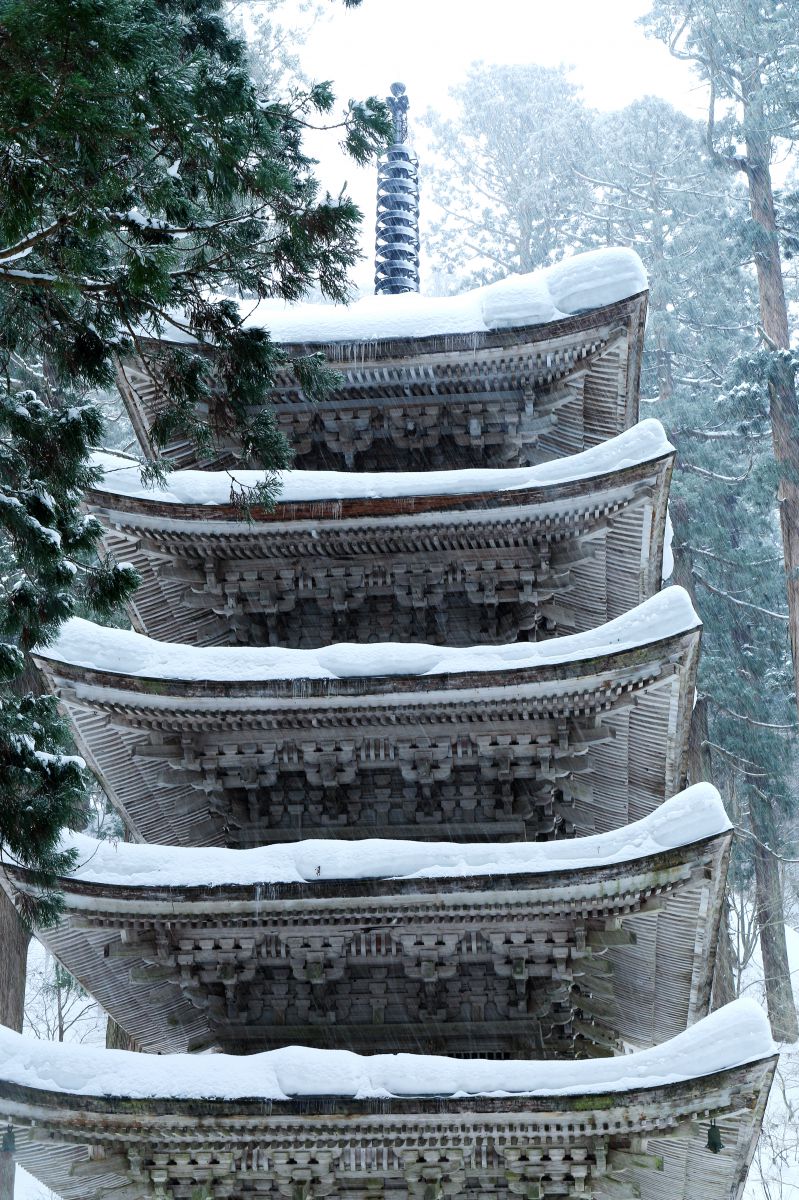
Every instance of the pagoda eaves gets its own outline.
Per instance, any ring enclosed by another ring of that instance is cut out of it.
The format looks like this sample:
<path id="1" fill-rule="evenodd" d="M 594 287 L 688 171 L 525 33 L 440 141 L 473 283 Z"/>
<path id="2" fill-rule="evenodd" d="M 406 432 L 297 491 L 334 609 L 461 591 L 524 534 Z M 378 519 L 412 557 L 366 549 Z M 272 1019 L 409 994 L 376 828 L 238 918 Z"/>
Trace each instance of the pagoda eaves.
<path id="1" fill-rule="evenodd" d="M 364 1200 L 375 1195 L 493 1197 L 595 1197 L 599 1200 L 740 1200 L 777 1059 L 764 1016 L 752 1001 L 736 1001 L 662 1046 L 618 1059 L 570 1062 L 457 1060 L 416 1055 L 362 1057 L 345 1052 L 291 1048 L 243 1058 L 223 1056 L 149 1056 L 34 1041 L 0 1028 L 0 1112 L 15 1123 L 18 1160 L 69 1200 L 136 1200 L 143 1195 L 189 1200 L 198 1195 L 234 1200 L 325 1196 L 340 1200 Z M 705 1145 L 710 1119 L 717 1123 L 723 1148 L 716 1155 Z"/>
<path id="2" fill-rule="evenodd" d="M 645 815 L 684 785 L 685 758 L 701 625 L 684 591 L 673 587 L 599 629 L 545 642 L 457 649 L 410 644 L 341 645 L 315 650 L 180 647 L 77 620 L 67 622 L 58 641 L 37 653 L 37 661 L 72 722 L 78 745 L 139 840 L 242 846 L 312 837 L 444 837 L 495 841 L 614 829 Z"/>
<path id="3" fill-rule="evenodd" d="M 521 466 L 577 453 L 620 433 L 638 420 L 638 390 L 647 296 L 646 277 L 638 257 L 630 250 L 585 253 L 552 267 L 458 296 L 432 299 L 415 295 L 379 296 L 347 306 L 263 304 L 247 316 L 245 325 L 263 325 L 291 358 L 319 352 L 344 378 L 325 400 L 314 403 L 305 398 L 290 367 L 278 371 L 270 398 L 280 427 L 293 446 L 295 466 L 305 469 L 419 470 L 424 468 Z M 138 353 L 122 361 L 117 379 L 140 444 L 148 453 L 150 428 L 162 405 L 157 383 L 160 362 L 174 347 L 187 346 L 213 363 L 214 347 L 200 343 L 175 325 L 151 334 L 142 329 L 136 338 Z M 240 463 L 240 453 L 221 411 L 206 414 L 217 435 L 217 451 L 202 466 L 226 467 Z M 177 467 L 192 467 L 198 460 L 190 443 L 177 440 L 164 451 Z"/>
<path id="4" fill-rule="evenodd" d="M 707 1013 L 730 838 L 729 823 L 715 789 L 699 784 L 626 829 L 563 843 L 499 844 L 371 841 L 354 843 L 316 842 L 246 851 L 119 845 L 72 838 L 80 863 L 74 876 L 61 881 L 66 909 L 58 925 L 39 934 L 50 950 L 130 1035 L 138 1049 L 162 1052 L 212 1047 L 237 1053 L 287 1044 L 474 1054 L 586 1057 L 667 1040 Z M 25 873 L 6 867 L 7 888 L 30 890 Z"/>
<path id="5" fill-rule="evenodd" d="M 381 296 L 349 306 L 262 306 L 251 316 L 286 352 L 271 400 L 298 457 L 274 511 L 239 522 L 247 487 L 222 402 L 206 415 L 217 440 L 212 465 L 231 469 L 232 496 L 209 470 L 172 476 L 173 493 L 146 494 L 117 461 L 89 502 L 108 524 L 108 543 L 143 567 L 146 635 L 71 621 L 37 660 L 132 837 L 164 844 L 114 847 L 77 840 L 82 862 L 65 882 L 64 919 L 44 937 L 146 1048 L 236 1049 L 238 1055 L 138 1054 L 36 1045 L 0 1030 L 0 1111 L 12 1119 L 21 1161 L 70 1200 L 442 1200 L 698 1200 L 740 1200 L 776 1061 L 763 1012 L 743 1001 L 706 1017 L 731 830 L 715 793 L 683 787 L 701 624 L 681 588 L 656 592 L 672 449 L 650 421 L 635 429 L 647 278 L 632 250 L 593 252 L 459 297 Z M 139 332 L 120 382 L 144 451 L 158 404 L 158 372 L 174 350 L 216 355 L 178 324 Z M 317 406 L 303 397 L 287 360 L 317 350 L 342 371 L 342 382 Z M 471 625 L 458 573 L 470 552 L 481 560 Z M 512 582 L 508 633 L 497 618 L 496 587 Z M 363 1050 L 445 1049 L 453 1058 L 399 1052 L 364 1058 L 340 1048 Z M 166 452 L 176 466 L 192 464 L 191 447 L 175 442 Z M 369 614 L 337 625 L 362 591 Z M 27 875 L 7 867 L 6 887 L 31 889 Z M 312 1044 L 250 1054 L 289 1040 Z"/>
<path id="6" fill-rule="evenodd" d="M 137 630 L 155 638 L 199 644 L 320 646 L 333 641 L 422 640 L 457 645 L 539 638 L 593 628 L 636 606 L 660 588 L 667 498 L 674 453 L 658 421 L 647 421 L 598 447 L 556 463 L 514 470 L 342 475 L 338 473 L 284 472 L 281 493 L 273 510 L 254 509 L 242 520 L 241 505 L 264 475 L 251 472 L 176 472 L 161 490 L 143 489 L 137 464 L 107 455 L 97 457 L 106 472 L 105 482 L 87 494 L 86 507 L 104 523 L 106 550 L 135 566 L 142 580 L 129 610 Z"/>

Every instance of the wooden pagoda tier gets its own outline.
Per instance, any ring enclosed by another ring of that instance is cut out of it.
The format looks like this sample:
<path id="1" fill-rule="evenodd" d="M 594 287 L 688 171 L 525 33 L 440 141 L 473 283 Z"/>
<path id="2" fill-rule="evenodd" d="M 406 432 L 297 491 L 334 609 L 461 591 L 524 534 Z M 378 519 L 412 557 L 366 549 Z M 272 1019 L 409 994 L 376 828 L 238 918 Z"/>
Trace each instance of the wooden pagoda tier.
<path id="1" fill-rule="evenodd" d="M 251 851 L 119 845 L 74 838 L 82 867 L 61 882 L 66 906 L 58 927 L 41 930 L 41 940 L 143 1050 L 163 1052 L 209 1049 L 238 1053 L 298 1044 L 371 1052 L 413 1050 L 461 1056 L 577 1058 L 621 1052 L 625 1046 L 646 1047 L 674 1036 L 707 1013 L 731 832 L 720 797 L 708 784 L 677 795 L 640 823 L 597 837 L 542 844 L 315 842 Z M 25 872 L 5 867 L 8 892 L 31 890 Z"/>
<path id="2" fill-rule="evenodd" d="M 393 643 L 365 646 L 342 644 L 317 650 L 182 647 L 75 619 L 64 625 L 58 641 L 35 656 L 70 720 L 80 749 L 138 840 L 189 845 L 248 846 L 313 837 L 443 837 L 455 840 L 531 840 L 616 829 L 646 815 L 684 785 L 684 767 L 701 625 L 684 590 L 671 587 L 623 616 L 593 631 L 544 642 L 460 649 Z"/>
<path id="3" fill-rule="evenodd" d="M 647 421 L 603 445 L 554 464 L 517 470 L 354 475 L 328 472 L 292 472 L 284 474 L 282 494 L 273 511 L 255 509 L 246 521 L 231 497 L 230 473 L 177 472 L 159 492 L 142 489 L 139 468 L 124 459 L 101 456 L 107 482 L 87 495 L 87 507 L 103 521 L 107 550 L 135 566 L 142 580 L 129 609 L 136 629 L 153 637 L 201 645 L 232 644 L 316 647 L 335 641 L 420 640 L 453 645 L 531 640 L 590 629 L 630 609 L 660 588 L 667 499 L 674 454 L 659 422 Z M 242 495 L 261 473 L 241 473 Z"/>
<path id="4" fill-rule="evenodd" d="M 427 1200 L 431 1197 L 572 1200 L 740 1200 L 777 1060 L 764 1017 L 752 1002 L 738 1000 L 663 1046 L 617 1059 L 588 1062 L 468 1062 L 417 1055 L 362 1057 L 345 1052 L 292 1048 L 240 1059 L 218 1056 L 152 1056 L 35 1041 L 0 1029 L 0 1114 L 14 1125 L 18 1161 L 67 1200 L 196 1200 L 314 1200 Z M 711 1151 L 717 1134 L 722 1148 Z"/>
<path id="5" fill-rule="evenodd" d="M 421 470 L 426 468 L 523 466 L 569 455 L 613 437 L 637 421 L 639 380 L 647 297 L 645 275 L 636 254 L 613 250 L 624 270 L 601 289 L 559 289 L 559 305 L 539 305 L 542 272 L 505 281 L 466 296 L 431 300 L 416 296 L 383 296 L 371 299 L 372 320 L 358 320 L 358 304 L 347 310 L 327 306 L 294 306 L 288 315 L 273 307 L 249 317 L 249 324 L 263 323 L 291 360 L 320 353 L 342 378 L 326 399 L 315 403 L 305 397 L 289 364 L 277 372 L 271 397 L 278 423 L 293 448 L 296 468 L 313 469 Z M 149 430 L 162 405 L 159 378 L 172 351 L 188 349 L 213 361 L 214 348 L 198 343 L 179 326 L 168 326 L 156 336 L 137 336 L 137 354 L 121 361 L 117 380 L 140 444 L 150 454 Z M 204 414 L 216 431 L 217 451 L 202 465 L 224 467 L 240 462 L 239 449 L 220 402 L 218 411 Z M 198 462 L 192 442 L 175 440 L 164 452 L 178 467 L 192 467 Z M 570 261 L 593 260 L 591 253 Z M 557 310 L 573 304 L 570 314 Z"/>

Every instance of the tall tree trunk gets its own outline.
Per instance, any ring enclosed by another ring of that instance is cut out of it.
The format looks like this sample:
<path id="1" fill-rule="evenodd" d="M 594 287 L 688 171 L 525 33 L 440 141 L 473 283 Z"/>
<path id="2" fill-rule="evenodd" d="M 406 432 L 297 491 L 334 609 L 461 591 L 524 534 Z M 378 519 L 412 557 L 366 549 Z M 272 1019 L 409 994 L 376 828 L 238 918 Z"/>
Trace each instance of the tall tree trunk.
<path id="1" fill-rule="evenodd" d="M 30 934 L 21 921 L 14 906 L 5 893 L 0 888 L 0 1023 L 21 1033 L 23 1027 L 28 948 L 30 941 Z M 12 1155 L 0 1149 L 0 1200 L 13 1200 L 14 1192 L 15 1162 Z M 31 691 L 41 691 L 41 683 L 38 673 L 28 660 L 25 672 L 10 685 L 16 694 L 22 696 Z"/>
<path id="2" fill-rule="evenodd" d="M 778 499 L 783 546 L 789 618 L 789 630 L 794 673 L 794 684 L 799 707 L 799 413 L 792 375 L 786 364 L 777 363 L 769 387 L 770 416 L 774 454 L 779 473 Z M 755 259 L 759 290 L 761 328 L 774 349 L 787 351 L 789 347 L 789 326 L 767 147 L 749 144 L 751 156 L 747 156 L 747 174 L 752 218 L 759 228 Z"/>
<path id="3" fill-rule="evenodd" d="M 22 923 L 13 905 L 4 892 L 0 889 L 0 1024 L 21 1032 L 23 1023 L 27 956 L 30 935 Z"/>
<path id="4" fill-rule="evenodd" d="M 744 94 L 747 154 L 745 168 L 749 191 L 750 209 L 757 235 L 755 260 L 758 282 L 761 327 L 768 341 L 777 350 L 789 349 L 789 326 L 770 170 L 771 147 L 758 84 L 759 72 L 756 63 L 752 70 L 753 90 Z M 786 364 L 777 363 L 769 387 L 770 414 L 774 454 L 779 474 L 778 496 L 786 580 L 790 640 L 796 701 L 799 710 L 799 415 L 794 383 Z M 779 864 L 772 854 L 756 842 L 755 855 L 758 918 L 764 964 L 769 1014 L 775 1038 L 793 1042 L 799 1040 L 799 1026 L 792 991 L 784 929 L 784 915 Z M 758 831 L 767 831 L 770 825 L 759 800 L 754 798 L 750 809 L 754 833 L 768 843 L 769 839 Z"/>
<path id="5" fill-rule="evenodd" d="M 27 954 L 30 936 L 23 925 L 13 905 L 4 892 L 0 889 L 0 1023 L 18 1031 L 22 1030 L 24 1010 Z M 14 1191 L 15 1164 L 13 1154 L 0 1150 L 0 1200 L 13 1200 Z"/>
<path id="6" fill-rule="evenodd" d="M 662 323 L 663 312 L 662 299 L 658 301 L 660 289 L 654 287 L 650 293 L 649 304 L 654 324 L 657 315 L 657 328 L 655 358 L 657 368 L 658 402 L 665 405 L 672 399 L 674 385 L 673 380 L 672 355 L 668 337 Z M 658 279 L 662 272 L 665 259 L 665 241 L 663 228 L 659 214 L 666 205 L 657 175 L 652 175 L 649 184 L 649 205 L 655 215 L 652 221 L 650 251 L 653 278 Z"/>
<path id="7" fill-rule="evenodd" d="M 759 805 L 750 807 L 750 823 L 755 836 L 754 853 L 757 915 L 769 1017 L 775 1040 L 793 1042 L 797 1040 L 797 1020 L 785 936 L 782 881 L 779 862 L 774 854 L 768 849 L 769 829 Z"/>
<path id="8" fill-rule="evenodd" d="M 713 975 L 711 1006 L 713 1012 L 735 999 L 734 953 L 730 933 L 730 904 L 726 885 L 720 918 Z M 711 751 L 708 744 L 709 740 L 707 702 L 706 698 L 699 698 L 694 707 L 689 738 L 689 779 L 690 783 L 707 782 L 714 783 Z"/>
<path id="9" fill-rule="evenodd" d="M 730 934 L 730 906 L 726 888 L 720 919 L 713 976 L 711 1005 L 714 1011 L 735 999 L 734 954 Z M 688 763 L 688 777 L 690 783 L 706 782 L 715 783 L 712 756 L 709 746 L 707 700 L 701 696 L 694 706 L 689 734 Z M 688 507 L 685 500 L 676 499 L 670 503 L 672 519 L 677 536 L 674 545 L 674 582 L 686 589 L 695 605 L 696 601 L 691 552 L 687 543 L 688 521 Z"/>

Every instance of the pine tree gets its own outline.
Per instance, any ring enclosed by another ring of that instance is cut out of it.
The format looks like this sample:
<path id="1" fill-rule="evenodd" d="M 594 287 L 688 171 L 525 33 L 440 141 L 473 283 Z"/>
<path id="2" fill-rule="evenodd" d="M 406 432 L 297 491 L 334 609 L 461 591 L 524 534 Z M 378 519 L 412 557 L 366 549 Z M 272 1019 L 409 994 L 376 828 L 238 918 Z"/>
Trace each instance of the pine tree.
<path id="1" fill-rule="evenodd" d="M 760 335 L 766 351 L 749 360 L 749 376 L 756 365 L 768 403 L 777 485 L 794 679 L 794 697 L 799 707 L 799 419 L 776 212 L 770 171 L 776 138 L 799 139 L 799 47 L 795 37 L 799 19 L 799 0 L 765 4 L 760 0 L 655 0 L 645 22 L 650 31 L 668 44 L 673 54 L 693 62 L 708 85 L 707 152 L 718 166 L 743 175 L 748 189 L 750 215 L 747 230 L 758 283 Z M 781 922 L 781 891 L 778 864 L 772 851 L 780 823 L 768 799 L 754 794 L 749 806 L 758 872 L 758 905 L 771 1020 L 776 1035 L 795 1042 L 799 1033 L 784 944 L 775 929 Z"/>
<path id="2" fill-rule="evenodd" d="M 25 651 L 51 640 L 62 621 L 82 607 L 102 617 L 127 596 L 137 582 L 134 570 L 96 557 L 101 527 L 95 518 L 82 515 L 79 506 L 83 491 L 99 476 L 87 463 L 91 445 L 98 442 L 102 426 L 99 410 L 92 405 L 50 406 L 30 390 L 0 396 L 0 523 L 7 552 L 0 605 L 0 633 L 9 640 L 0 643 L 0 682 L 11 685 L 25 673 Z M 0 803 L 1 849 L 32 870 L 46 891 L 28 914 L 41 923 L 53 919 L 58 906 L 47 891 L 52 880 L 71 866 L 71 857 L 56 847 L 61 828 L 81 821 L 84 778 L 80 760 L 64 751 L 68 744 L 51 697 L 25 691 L 5 696 L 0 711 L 0 753 L 4 782 Z"/>
<path id="3" fill-rule="evenodd" d="M 427 239 L 430 251 L 443 269 L 459 276 L 469 271 L 468 283 L 486 282 L 514 271 L 527 272 L 550 261 L 564 243 L 568 244 L 580 220 L 575 217 L 589 190 L 576 171 L 590 151 L 591 119 L 577 88 L 562 70 L 533 65 L 503 66 L 475 64 L 462 85 L 451 92 L 461 108 L 457 120 L 443 119 L 429 112 L 425 119 L 433 134 L 433 167 L 429 177 L 432 198 L 440 215 L 433 223 Z"/>
<path id="4" fill-rule="evenodd" d="M 648 96 L 619 111 L 595 117 L 595 152 L 581 173 L 594 189 L 584 215 L 583 242 L 633 247 L 645 261 L 650 281 L 647 321 L 647 342 L 642 387 L 645 403 L 656 399 L 665 405 L 680 392 L 696 404 L 700 377 L 710 388 L 720 386 L 729 359 L 733 333 L 747 322 L 747 303 L 752 297 L 741 270 L 743 253 L 735 226 L 742 202 L 730 179 L 714 171 L 706 157 L 702 126 L 660 98 Z"/>
<path id="5" fill-rule="evenodd" d="M 51 639 L 62 621 L 78 610 L 102 619 L 136 584 L 132 570 L 98 559 L 99 525 L 79 512 L 80 494 L 96 477 L 87 462 L 103 428 L 98 407 L 80 401 L 86 390 L 111 384 L 116 354 L 132 347 L 137 330 L 175 319 L 191 336 L 190 344 L 172 354 L 161 376 L 166 404 L 156 439 L 180 428 L 203 445 L 214 437 L 202 410 L 210 388 L 206 361 L 192 345 L 212 338 L 223 362 L 230 414 L 253 458 L 268 468 L 286 465 L 289 454 L 265 404 L 272 373 L 283 357 L 264 331 L 242 329 L 235 295 L 297 297 L 317 281 L 326 295 L 341 299 L 355 251 L 359 211 L 346 196 L 321 195 L 301 139 L 308 118 L 331 111 L 335 98 L 326 82 L 278 102 L 258 91 L 247 73 L 246 47 L 225 27 L 220 0 L 6 0 L 0 0 L 0 551 L 3 585 L 0 594 L 0 765 L 4 785 L 0 803 L 0 850 L 32 870 L 41 888 L 40 900 L 21 909 L 28 923 L 52 921 L 59 907 L 54 882 L 71 864 L 57 843 L 62 826 L 81 824 L 87 775 L 68 743 L 51 698 L 38 693 L 25 661 L 28 649 Z M 390 128 L 385 106 L 372 100 L 349 106 L 342 125 L 345 149 L 359 162 L 381 148 Z M 5 958 L 0 1020 L 18 1026 L 21 1019 L 20 971 L 26 939 L 11 929 L 3 906 Z M 324 383 L 316 361 L 298 362 L 297 369 L 312 385 Z"/>
<path id="6" fill-rule="evenodd" d="M 358 256 L 356 233 L 360 214 L 349 197 L 321 195 L 301 139 L 306 125 L 332 111 L 334 95 L 326 82 L 280 101 L 261 94 L 249 78 L 245 44 L 231 35 L 221 17 L 221 0 L 41 0 L 1 0 L 0 11 L 0 175 L 4 199 L 0 216 L 0 360 L 37 348 L 56 379 L 100 385 L 111 380 L 114 354 L 132 347 L 138 330 L 161 331 L 167 320 L 175 321 L 190 342 L 163 360 L 158 376 L 166 405 L 153 437 L 161 443 L 179 429 L 203 447 L 213 441 L 213 428 L 203 413 L 211 387 L 206 359 L 191 350 L 191 339 L 213 340 L 219 348 L 229 412 L 251 457 L 268 467 L 285 465 L 289 455 L 267 407 L 270 382 L 284 356 L 263 330 L 242 328 L 238 305 L 229 296 L 298 298 L 318 280 L 324 295 L 340 300 L 346 293 L 348 270 Z M 384 104 L 372 99 L 350 105 L 342 126 L 346 151 L 359 163 L 381 148 L 390 128 Z M 312 383 L 319 373 L 314 359 L 297 364 Z"/>

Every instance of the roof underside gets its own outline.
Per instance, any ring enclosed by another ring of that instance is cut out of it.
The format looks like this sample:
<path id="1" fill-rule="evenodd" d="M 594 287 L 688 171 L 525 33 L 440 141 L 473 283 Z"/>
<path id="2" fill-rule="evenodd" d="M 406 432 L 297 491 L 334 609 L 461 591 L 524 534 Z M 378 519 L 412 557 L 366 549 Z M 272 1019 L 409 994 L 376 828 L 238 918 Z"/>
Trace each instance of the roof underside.
<path id="1" fill-rule="evenodd" d="M 671 1038 L 707 1013 L 729 840 L 729 833 L 627 863 L 545 874 L 397 881 L 336 881 L 326 884 L 169 888 L 63 881 L 66 911 L 58 927 L 41 932 L 44 943 L 144 1050 L 166 1052 L 213 1047 L 237 1053 L 293 1043 L 371 1051 L 419 1050 L 468 1055 L 581 1057 L 620 1051 L 622 1041 L 641 1048 Z"/>
<path id="2" fill-rule="evenodd" d="M 588 1196 L 609 1200 L 739 1200 L 777 1060 L 771 1058 L 682 1083 L 612 1094 L 530 1099 L 337 1100 L 333 1098 L 287 1102 L 119 1100 L 71 1096 L 0 1083 L 0 1111 L 15 1123 L 19 1162 L 68 1200 L 141 1200 L 142 1195 L 168 1195 L 175 1200 L 191 1200 L 202 1192 L 232 1200 L 266 1200 L 275 1196 L 322 1195 L 339 1200 L 364 1200 L 375 1195 L 376 1179 L 386 1193 L 412 1197 L 454 1194 L 474 1200 L 487 1195 L 502 1200 L 515 1196 L 576 1198 Z M 716 1118 L 724 1147 L 718 1155 L 706 1150 L 708 1117 Z"/>
<path id="3" fill-rule="evenodd" d="M 288 369 L 277 376 L 272 397 L 278 423 L 293 446 L 297 468 L 418 470 L 424 468 L 527 465 L 580 452 L 629 428 L 638 417 L 638 384 L 646 307 L 646 292 L 634 297 L 550 324 L 475 333 L 348 343 L 285 345 L 288 354 L 301 355 L 319 350 L 345 379 L 326 400 L 314 404 L 306 400 Z M 123 363 L 119 376 L 120 387 L 142 448 L 149 453 L 148 431 L 161 403 L 153 380 L 164 345 L 145 338 L 140 343 L 149 360 L 146 371 L 137 358 Z M 221 432 L 218 453 L 202 465 L 224 467 L 239 462 L 236 444 Z M 191 444 L 177 440 L 165 450 L 176 466 L 189 467 L 197 461 Z"/>
<path id="4" fill-rule="evenodd" d="M 142 580 L 129 609 L 136 629 L 152 637 L 201 645 L 239 644 L 314 647 L 338 641 L 425 641 L 459 646 L 543 638 L 590 629 L 626 612 L 659 590 L 672 454 L 654 462 L 631 465 L 600 478 L 542 488 L 452 497 L 424 496 L 392 500 L 279 503 L 273 513 L 257 512 L 253 521 L 238 520 L 231 505 L 177 505 L 95 491 L 87 507 L 104 522 L 106 549 L 135 566 Z"/>
<path id="5" fill-rule="evenodd" d="M 599 832 L 638 820 L 684 786 L 684 763 L 699 641 L 699 629 L 633 649 L 546 668 L 418 677 L 239 684 L 139 680 L 44 659 L 40 663 L 71 721 L 80 749 L 140 840 L 192 845 L 253 845 L 312 837 L 391 836 L 500 841 Z"/>

